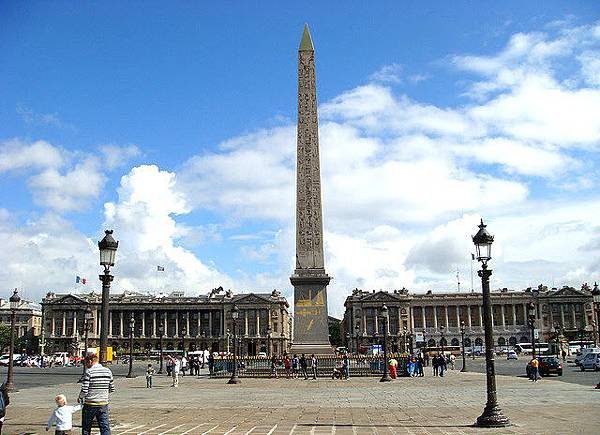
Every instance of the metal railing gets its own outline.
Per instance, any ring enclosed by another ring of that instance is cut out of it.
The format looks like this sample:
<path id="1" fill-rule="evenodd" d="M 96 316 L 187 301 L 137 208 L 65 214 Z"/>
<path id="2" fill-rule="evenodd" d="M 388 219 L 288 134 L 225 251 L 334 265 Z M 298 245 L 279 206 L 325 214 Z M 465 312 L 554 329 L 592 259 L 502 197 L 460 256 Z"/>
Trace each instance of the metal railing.
<path id="1" fill-rule="evenodd" d="M 349 356 L 350 377 L 356 377 L 381 376 L 383 373 L 384 362 L 383 355 L 375 355 L 371 356 Z M 260 357 L 237 357 L 238 371 L 238 377 L 270 377 L 272 373 L 272 363 L 270 358 Z M 341 364 L 341 358 L 333 356 L 319 356 L 317 360 L 317 377 L 333 377 L 335 370 L 340 368 Z M 214 367 L 211 376 L 217 378 L 231 376 L 233 368 L 233 358 L 230 356 L 216 357 L 214 361 Z M 393 357 L 398 361 L 397 372 L 397 376 L 408 376 L 407 366 L 408 358 L 407 354 L 393 354 Z M 286 376 L 286 371 L 282 361 L 278 359 L 277 368 L 278 377 Z M 310 363 L 310 358 L 307 358 L 308 366 L 308 373 L 312 378 L 312 369 Z M 301 369 L 298 367 L 299 376 L 301 376 Z"/>

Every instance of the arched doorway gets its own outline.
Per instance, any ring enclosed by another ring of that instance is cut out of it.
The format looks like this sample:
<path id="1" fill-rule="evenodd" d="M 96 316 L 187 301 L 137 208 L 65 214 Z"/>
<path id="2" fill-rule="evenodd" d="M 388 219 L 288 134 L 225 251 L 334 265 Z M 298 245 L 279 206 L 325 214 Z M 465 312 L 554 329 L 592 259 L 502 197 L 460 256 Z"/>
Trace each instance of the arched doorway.
<path id="1" fill-rule="evenodd" d="M 481 347 L 482 345 L 483 347 L 483 342 L 482 338 L 479 337 L 475 339 L 475 346 Z"/>
<path id="2" fill-rule="evenodd" d="M 530 340 L 530 338 L 526 336 L 522 336 L 519 341 L 521 343 L 528 343 Z"/>
<path id="3" fill-rule="evenodd" d="M 509 338 L 509 345 L 511 346 L 515 346 L 517 343 L 517 338 L 513 336 Z"/>
<path id="4" fill-rule="evenodd" d="M 250 356 L 256 356 L 257 354 L 257 350 L 256 352 L 257 346 L 257 345 L 255 341 L 251 340 L 247 342 L 247 355 Z"/>
<path id="5" fill-rule="evenodd" d="M 428 347 L 436 347 L 436 341 L 433 339 L 429 339 L 428 342 Z"/>
<path id="6" fill-rule="evenodd" d="M 460 344 L 459 340 L 457 338 L 453 338 L 451 341 L 451 345 L 454 346 L 459 346 Z"/>
<path id="7" fill-rule="evenodd" d="M 174 350 L 174 346 L 173 342 L 168 342 L 166 346 L 166 350 L 170 350 L 170 351 Z"/>
<path id="8" fill-rule="evenodd" d="M 445 337 L 441 339 L 440 342 L 440 346 L 446 346 L 448 345 L 447 340 Z"/>
<path id="9" fill-rule="evenodd" d="M 497 341 L 498 342 L 498 346 L 502 347 L 506 346 L 506 339 L 503 337 L 499 337 Z"/>
<path id="10" fill-rule="evenodd" d="M 465 338 L 464 343 L 465 347 L 471 347 L 472 343 L 470 338 Z"/>

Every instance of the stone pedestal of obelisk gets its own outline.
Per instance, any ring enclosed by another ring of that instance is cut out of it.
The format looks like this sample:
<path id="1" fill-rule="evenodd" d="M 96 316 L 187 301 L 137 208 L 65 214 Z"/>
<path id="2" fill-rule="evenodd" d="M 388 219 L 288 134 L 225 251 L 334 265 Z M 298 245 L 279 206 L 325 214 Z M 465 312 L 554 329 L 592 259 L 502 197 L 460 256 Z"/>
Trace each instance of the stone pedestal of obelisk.
<path id="1" fill-rule="evenodd" d="M 305 26 L 299 49 L 298 80 L 297 170 L 296 213 L 296 268 L 290 279 L 294 289 L 294 323 L 292 353 L 332 354 L 332 349 L 329 340 L 327 300 L 327 286 L 331 278 L 327 274 L 324 267 L 323 236 L 319 151 L 319 147 L 314 49 L 308 26 Z"/>

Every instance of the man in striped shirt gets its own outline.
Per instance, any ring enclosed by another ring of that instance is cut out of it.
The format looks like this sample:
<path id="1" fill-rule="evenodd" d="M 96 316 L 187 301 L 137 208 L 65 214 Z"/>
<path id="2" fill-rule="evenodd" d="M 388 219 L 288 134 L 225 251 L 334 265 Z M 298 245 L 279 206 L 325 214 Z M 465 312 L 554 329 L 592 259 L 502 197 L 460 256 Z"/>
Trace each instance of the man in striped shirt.
<path id="1" fill-rule="evenodd" d="M 94 353 L 88 353 L 84 360 L 86 371 L 83 380 L 79 397 L 79 401 L 83 403 L 82 418 L 82 435 L 90 435 L 93 420 L 96 419 L 100 430 L 100 435 L 110 435 L 109 412 L 108 407 L 109 397 L 109 393 L 114 392 L 113 376 L 111 370 L 98 363 L 98 356 Z"/>

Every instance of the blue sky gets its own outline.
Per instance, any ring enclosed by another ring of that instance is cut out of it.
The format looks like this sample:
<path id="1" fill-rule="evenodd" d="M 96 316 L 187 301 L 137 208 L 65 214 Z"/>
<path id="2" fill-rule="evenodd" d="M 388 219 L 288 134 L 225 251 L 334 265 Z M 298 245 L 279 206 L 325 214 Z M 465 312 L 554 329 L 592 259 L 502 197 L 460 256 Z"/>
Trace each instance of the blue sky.
<path id="1" fill-rule="evenodd" d="M 470 236 L 482 215 L 498 239 L 494 285 L 521 288 L 533 285 L 577 285 L 598 279 L 599 201 L 596 188 L 600 124 L 594 115 L 600 107 L 600 6 L 595 2 L 430 2 L 426 5 L 409 2 L 304 2 L 292 7 L 276 2 L 216 2 L 212 3 L 108 2 L 97 4 L 74 2 L 3 2 L 0 8 L 0 239 L 4 247 L 0 284 L 6 289 L 19 287 L 33 300 L 49 291 L 97 291 L 96 242 L 109 225 L 121 241 L 115 290 L 166 291 L 177 288 L 197 295 L 220 285 L 239 291 L 282 289 L 289 297 L 294 251 L 293 224 L 297 49 L 304 22 L 309 22 L 316 49 L 327 269 L 335 278 L 330 288 L 331 312 L 340 314 L 343 299 L 354 287 L 446 291 L 456 289 L 456 269 L 465 287 L 470 288 Z M 86 286 L 74 286 L 75 274 L 89 277 Z M 165 273 L 154 272 L 157 264 L 165 265 Z"/>

